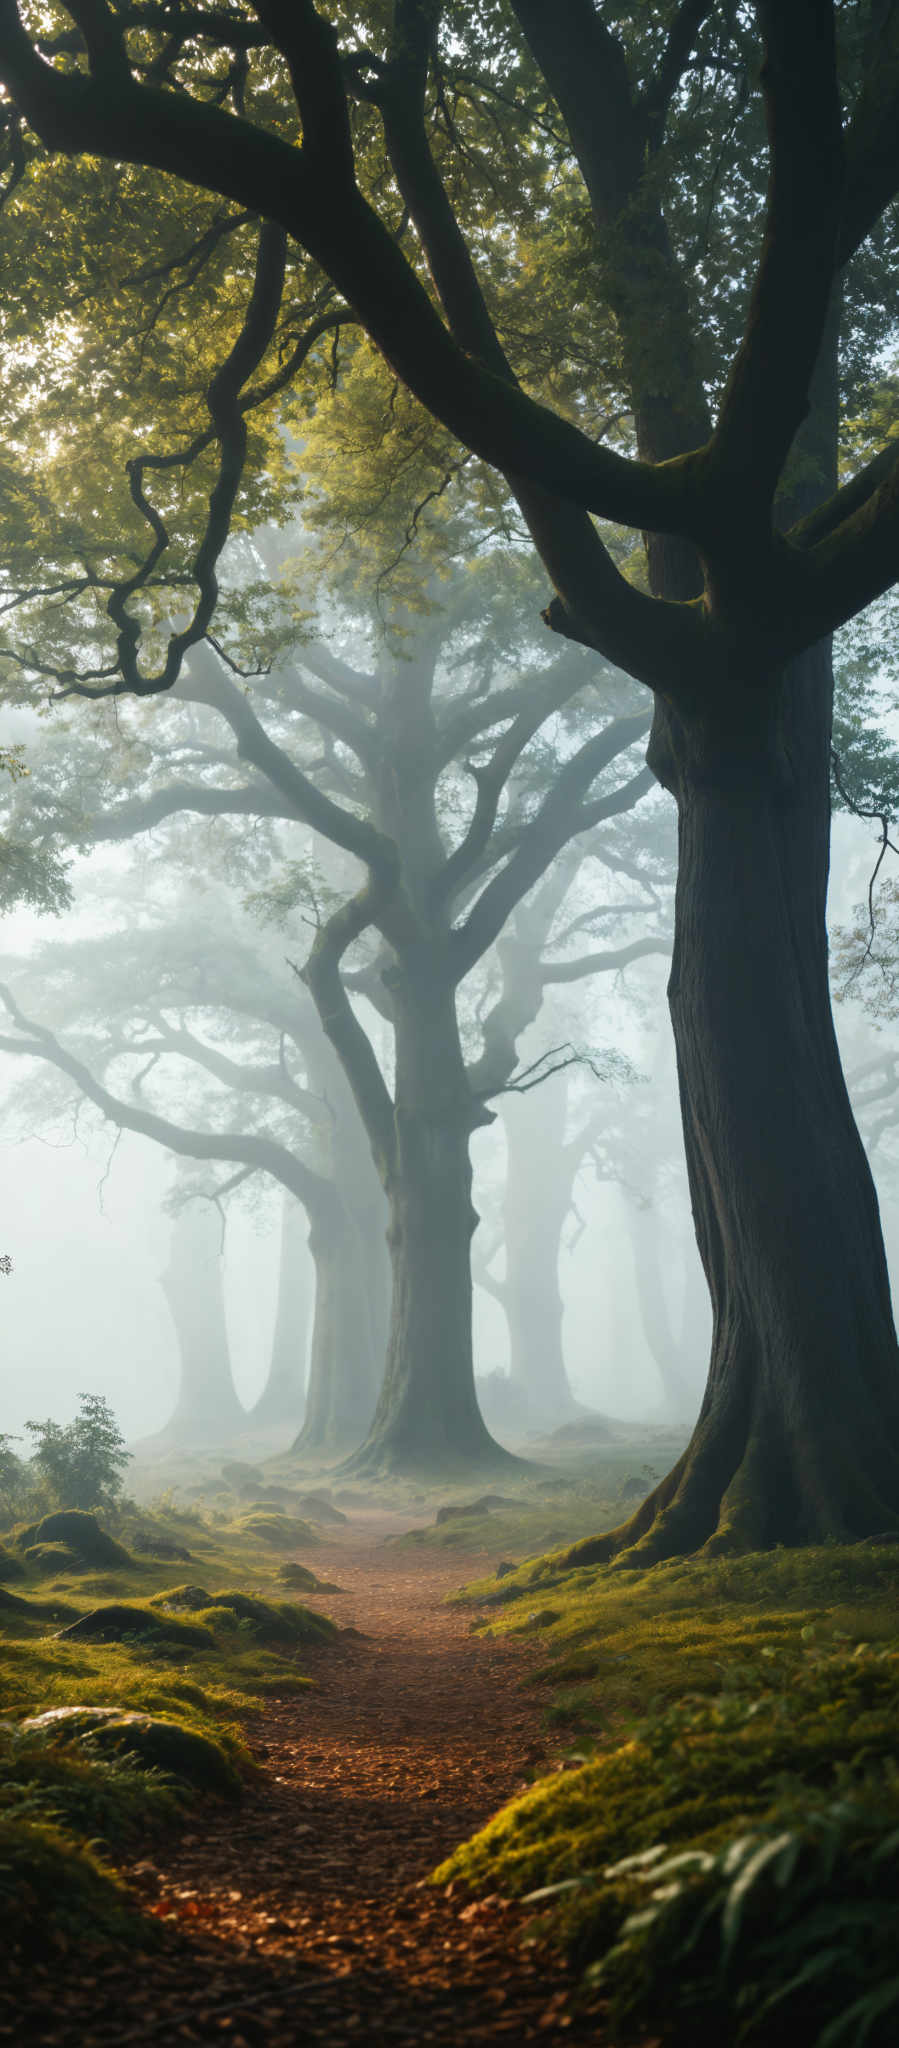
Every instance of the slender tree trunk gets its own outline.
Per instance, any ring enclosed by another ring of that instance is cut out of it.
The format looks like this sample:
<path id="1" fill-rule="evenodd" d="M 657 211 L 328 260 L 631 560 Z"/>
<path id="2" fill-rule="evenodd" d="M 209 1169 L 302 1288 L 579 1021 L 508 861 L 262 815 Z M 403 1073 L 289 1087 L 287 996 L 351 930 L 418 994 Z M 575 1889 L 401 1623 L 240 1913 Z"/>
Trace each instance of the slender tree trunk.
<path id="1" fill-rule="evenodd" d="M 675 1336 L 665 1292 L 659 1252 L 659 1216 L 653 1204 L 643 1208 L 631 1203 L 629 1207 L 629 1227 L 641 1324 L 661 1384 L 662 1402 L 652 1410 L 652 1419 L 685 1423 L 695 1416 L 699 1395 L 691 1386 L 689 1373 L 682 1346 Z"/>
<path id="2" fill-rule="evenodd" d="M 370 1263 L 364 1258 L 356 1225 L 335 1190 L 334 1200 L 313 1217 L 308 1242 L 315 1269 L 315 1302 L 304 1425 L 292 1448 L 298 1456 L 319 1460 L 344 1456 L 365 1438 L 374 1410 L 382 1363 L 376 1340 L 369 1283 Z"/>
<path id="3" fill-rule="evenodd" d="M 670 729 L 667 772 L 680 812 L 680 867 L 670 992 L 693 1210 L 714 1316 L 710 1377 L 696 1430 L 683 1458 L 627 1526 L 590 1547 L 597 1556 L 627 1550 L 629 1564 L 694 1550 L 862 1538 L 899 1524 L 899 1363 L 876 1195 L 843 1080 L 830 1010 L 824 921 L 829 829 L 828 753 L 829 655 L 819 647 L 793 666 L 780 692 L 773 684 L 745 694 L 743 723 L 726 731 Z"/>
<path id="4" fill-rule="evenodd" d="M 176 1409 L 155 1442 L 200 1449 L 230 1442 L 245 1430 L 247 1417 L 233 1385 L 224 1307 L 219 1220 L 210 1205 L 193 1200 L 180 1210 L 173 1222 L 169 1263 L 161 1278 L 175 1328 L 180 1359 L 181 1377 Z"/>
<path id="5" fill-rule="evenodd" d="M 511 1381 L 526 1403 L 529 1421 L 535 1426 L 557 1426 L 580 1412 L 571 1390 L 564 1359 L 562 1328 L 563 1308 L 558 1269 L 561 1235 L 571 1205 L 573 1166 L 565 1147 L 565 1092 L 559 1080 L 531 1092 L 523 1102 L 513 1100 L 501 1111 L 507 1141 L 507 1171 L 504 1210 L 506 1277 L 503 1300 L 509 1328 Z"/>
<path id="6" fill-rule="evenodd" d="M 308 1223 L 301 1205 L 285 1190 L 282 1203 L 278 1294 L 269 1373 L 263 1390 L 251 1412 L 251 1422 L 265 1426 L 290 1425 L 296 1430 L 304 1415 L 308 1337 L 314 1273 L 307 1246 Z"/>
<path id="7" fill-rule="evenodd" d="M 461 1056 L 453 986 L 430 948 L 419 962 L 397 971 L 393 993 L 396 1042 L 395 1155 L 387 1179 L 392 1287 L 391 1316 L 384 1381 L 369 1437 L 346 1469 L 359 1473 L 399 1470 L 446 1473 L 511 1464 L 514 1460 L 492 1440 L 480 1414 L 475 1393 L 472 1335 L 471 1239 L 477 1220 L 471 1197 L 470 1135 L 477 1122 L 489 1120 L 471 1096 Z"/>

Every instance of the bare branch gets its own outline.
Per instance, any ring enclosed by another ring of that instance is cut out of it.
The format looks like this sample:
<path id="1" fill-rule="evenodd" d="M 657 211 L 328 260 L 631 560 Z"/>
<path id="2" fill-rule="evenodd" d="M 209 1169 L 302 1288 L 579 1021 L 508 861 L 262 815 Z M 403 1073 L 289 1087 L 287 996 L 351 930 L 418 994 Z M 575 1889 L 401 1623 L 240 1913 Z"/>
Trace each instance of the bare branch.
<path id="1" fill-rule="evenodd" d="M 534 820 L 523 829 L 516 849 L 506 866 L 486 884 L 463 925 L 453 934 L 454 972 L 460 980 L 500 933 L 510 912 L 543 873 L 556 852 L 592 821 L 598 806 L 586 807 L 579 801 L 605 767 L 645 735 L 649 726 L 649 718 L 644 713 L 616 719 L 591 739 L 564 765 Z M 621 805 L 625 799 L 617 793 L 596 802 L 610 806 Z M 634 779 L 642 785 L 644 776 Z"/>
<path id="2" fill-rule="evenodd" d="M 23 1014 L 9 989 L 0 984 L 0 997 L 22 1038 L 0 1036 L 0 1051 L 37 1058 L 52 1064 L 71 1079 L 81 1094 L 94 1103 L 112 1123 L 154 1140 L 180 1156 L 241 1162 L 254 1170 L 266 1171 L 290 1190 L 310 1211 L 332 1201 L 331 1185 L 275 1140 L 255 1134 L 225 1134 L 194 1132 L 155 1113 L 121 1099 L 105 1088 L 78 1057 L 68 1051 L 51 1031 Z"/>
<path id="3" fill-rule="evenodd" d="M 556 984 L 569 983 L 599 973 L 620 971 L 635 960 L 652 954 L 671 955 L 671 939 L 663 936 L 639 938 L 619 948 L 606 949 L 571 961 L 541 962 L 539 971 L 544 984 Z"/>

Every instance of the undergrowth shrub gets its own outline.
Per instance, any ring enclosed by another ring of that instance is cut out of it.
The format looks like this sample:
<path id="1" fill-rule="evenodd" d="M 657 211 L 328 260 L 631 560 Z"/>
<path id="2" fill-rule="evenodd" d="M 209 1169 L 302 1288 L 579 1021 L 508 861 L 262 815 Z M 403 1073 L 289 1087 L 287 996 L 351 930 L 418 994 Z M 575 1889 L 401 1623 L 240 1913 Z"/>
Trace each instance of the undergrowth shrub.
<path id="1" fill-rule="evenodd" d="M 672 2048 L 692 2048 L 696 2042 L 726 2042 L 733 2048 L 893 2048 L 899 2033 L 899 1781 L 894 1776 L 826 1803 L 806 1793 L 784 1797 L 761 1828 L 735 1834 L 715 1849 L 690 1849 L 670 1855 L 662 1843 L 605 1870 L 606 1908 L 591 1916 L 588 1888 L 573 1928 L 575 1950 L 603 1947 L 608 1936 L 609 1894 L 625 1916 L 601 1960 L 588 1967 L 587 1981 L 609 1997 L 611 2027 L 618 2040 L 640 2042 L 656 2032 Z"/>

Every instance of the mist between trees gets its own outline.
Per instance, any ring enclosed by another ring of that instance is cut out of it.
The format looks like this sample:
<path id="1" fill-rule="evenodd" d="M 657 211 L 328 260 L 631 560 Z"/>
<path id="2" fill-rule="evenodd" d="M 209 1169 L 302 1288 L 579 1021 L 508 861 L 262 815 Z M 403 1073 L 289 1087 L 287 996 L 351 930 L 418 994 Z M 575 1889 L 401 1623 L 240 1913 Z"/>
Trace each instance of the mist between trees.
<path id="1" fill-rule="evenodd" d="M 31 746 L 29 781 L 9 781 L 8 899 L 59 911 L 72 885 L 86 918 L 6 966 L 4 1052 L 179 1159 L 167 1290 L 182 1347 L 184 1430 L 228 1381 L 214 1254 L 200 1244 L 219 1206 L 272 1187 L 304 1213 L 315 1277 L 301 1451 L 358 1473 L 508 1469 L 507 1438 L 579 1417 L 561 1330 L 559 1241 L 578 1224 L 583 1175 L 620 1188 L 661 1412 L 694 1420 L 698 1315 L 686 1261 L 672 1256 L 666 1162 L 650 1143 L 659 977 L 639 962 L 667 960 L 689 1198 L 713 1319 L 711 1369 L 684 1457 L 597 1555 L 650 1563 L 687 1550 L 874 1535 L 899 1516 L 899 1365 L 877 1197 L 842 1073 L 830 1007 L 826 921 L 833 747 L 837 802 L 889 825 L 895 776 L 885 670 L 898 515 L 890 269 L 896 255 L 898 25 L 894 7 L 642 10 L 624 25 L 584 0 L 454 11 L 413 0 L 353 17 L 307 5 L 171 21 L 70 8 L 77 31 L 36 36 L 2 0 L 10 295 L 4 666 L 24 704 L 88 698 Z M 477 1394 L 471 1318 L 473 1271 L 507 1320 L 510 1371 Z M 487 1171 L 479 1236 L 471 1159 L 498 1119 L 506 1130 L 507 1185 Z M 292 1427 L 280 1349 L 259 1418 Z M 868 1045 L 859 1102 L 871 1110 L 895 1075 Z M 66 877 L 66 847 L 120 854 Z M 47 216 L 59 225 L 59 259 L 32 260 Z M 187 1267 L 209 1278 L 199 1342 Z M 834 714 L 833 635 L 842 630 L 844 672 Z"/>

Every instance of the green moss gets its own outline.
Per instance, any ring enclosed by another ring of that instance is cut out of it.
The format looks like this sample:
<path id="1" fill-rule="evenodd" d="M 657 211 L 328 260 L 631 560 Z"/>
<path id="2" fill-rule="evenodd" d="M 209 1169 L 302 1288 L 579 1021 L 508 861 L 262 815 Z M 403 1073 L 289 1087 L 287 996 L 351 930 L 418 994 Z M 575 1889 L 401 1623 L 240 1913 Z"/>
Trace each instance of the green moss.
<path id="1" fill-rule="evenodd" d="M 143 1772 L 162 1772 L 200 1790 L 233 1796 L 239 1790 L 239 1778 L 233 1762 L 222 1742 L 184 1723 L 133 1711 L 110 1708 L 75 1705 L 51 1710 L 24 1723 L 22 1733 L 61 1745 L 88 1746 L 102 1757 L 115 1756 L 131 1759 Z"/>
<path id="2" fill-rule="evenodd" d="M 308 1547 L 317 1543 L 320 1539 L 309 1523 L 301 1519 L 268 1509 L 250 1512 L 235 1519 L 230 1526 L 235 1534 L 266 1544 L 281 1550 L 289 1550 L 298 1547 Z"/>
<path id="3" fill-rule="evenodd" d="M 45 1953 L 48 1938 L 57 1935 L 93 1944 L 102 1939 L 126 1942 L 153 1940 L 153 1929 L 130 1909 L 128 1901 L 112 1870 L 85 1846 L 74 1843 L 51 1821 L 0 1816 L 0 1910 L 5 1944 Z"/>
<path id="4" fill-rule="evenodd" d="M 61 1631 L 61 1640 L 119 1643 L 134 1640 L 150 1648 L 165 1643 L 183 1654 L 190 1650 L 204 1650 L 213 1648 L 210 1632 L 194 1623 L 190 1624 L 141 1604 L 117 1602 L 97 1608 L 79 1616 Z"/>
<path id="5" fill-rule="evenodd" d="M 0 1584 L 7 1583 L 23 1577 L 25 1567 L 21 1560 L 0 1542 Z"/>
<path id="6" fill-rule="evenodd" d="M 720 1937 L 729 1886 L 746 1861 L 738 1842 L 751 1833 L 764 1863 L 766 1845 L 794 1832 L 796 1869 L 810 1867 L 809 1914 L 833 1911 L 834 1927 L 849 1924 L 855 1865 L 873 1828 L 895 1877 L 887 1811 L 899 1822 L 899 1781 L 892 1770 L 899 1713 L 899 1559 L 892 1547 L 851 1547 L 677 1563 L 625 1579 L 607 1567 L 572 1565 L 567 1555 L 542 1559 L 486 1590 L 512 1598 L 487 1621 L 491 1631 L 539 1632 L 550 1654 L 538 1677 L 550 1694 L 550 1718 L 599 1736 L 600 1751 L 541 1781 L 499 1814 L 434 1873 L 436 1881 L 519 1895 L 540 1894 L 547 1927 L 583 1963 L 595 1965 L 613 2005 L 612 2038 L 687 2042 L 780 2042 L 781 2003 L 789 2048 L 820 2041 L 791 1996 L 780 1998 L 790 1941 L 802 1966 L 826 1949 L 824 1920 L 802 1956 L 792 1895 L 768 1899 L 758 1918 L 759 1939 L 784 1940 L 780 1981 L 755 1951 L 745 1959 L 746 1981 L 756 1985 L 755 2006 L 743 2006 L 738 1975 L 710 1968 L 703 1930 L 717 1914 Z M 884 1977 L 888 1945 L 882 1936 L 877 1954 L 853 1950 L 826 1992 L 839 2007 L 876 1991 L 895 2026 Z M 863 1811 L 848 1827 L 840 1877 L 831 1882 L 813 1844 L 839 1813 Z M 664 1917 L 681 1881 L 689 1894 L 702 1877 L 687 1940 L 680 1920 Z M 893 2042 L 877 2007 L 870 2042 Z M 695 1941 L 703 1968 L 683 1960 Z M 652 1873 L 669 1858 L 656 1893 Z M 767 2032 L 750 2016 L 765 2007 Z M 807 2009 L 821 2016 L 815 1993 Z"/>
<path id="7" fill-rule="evenodd" d="M 64 1543 L 51 1543 L 34 1543 L 25 1549 L 25 1563 L 35 1573 L 42 1576 L 67 1576 L 85 1571 L 86 1561 Z"/>
<path id="8" fill-rule="evenodd" d="M 137 1767 L 131 1755 L 115 1753 L 127 1745 L 114 1746 L 105 1754 L 97 1746 L 84 1747 L 73 1738 L 90 1732 L 88 1722 L 66 1726 L 47 1716 L 25 1723 L 0 1725 L 0 1816 L 8 1820 L 43 1818 L 64 1826 L 70 1834 L 115 1848 L 135 1842 L 154 1824 L 172 1822 L 182 1808 L 177 1790 L 156 1772 Z M 77 1717 L 77 1708 L 67 1712 Z"/>
<path id="9" fill-rule="evenodd" d="M 31 1547 L 61 1544 L 86 1563 L 101 1568 L 134 1568 L 135 1562 L 126 1549 L 104 1530 L 92 1514 L 75 1508 L 53 1512 L 18 1532 L 19 1549 L 27 1552 Z"/>
<path id="10" fill-rule="evenodd" d="M 587 1763 L 544 1780 L 506 1808 L 435 1873 L 439 1881 L 461 1876 L 466 1883 L 519 1893 L 605 1866 L 661 1840 L 676 1845 L 703 1840 L 726 1823 L 745 1824 L 766 1815 L 786 1779 L 827 1792 L 840 1782 L 882 1766 L 894 1753 L 899 1707 L 899 1652 L 823 1655 L 799 1643 L 772 1666 L 742 1672 L 739 1684 L 708 1698 L 692 1694 L 641 1723 L 639 1734 Z"/>

